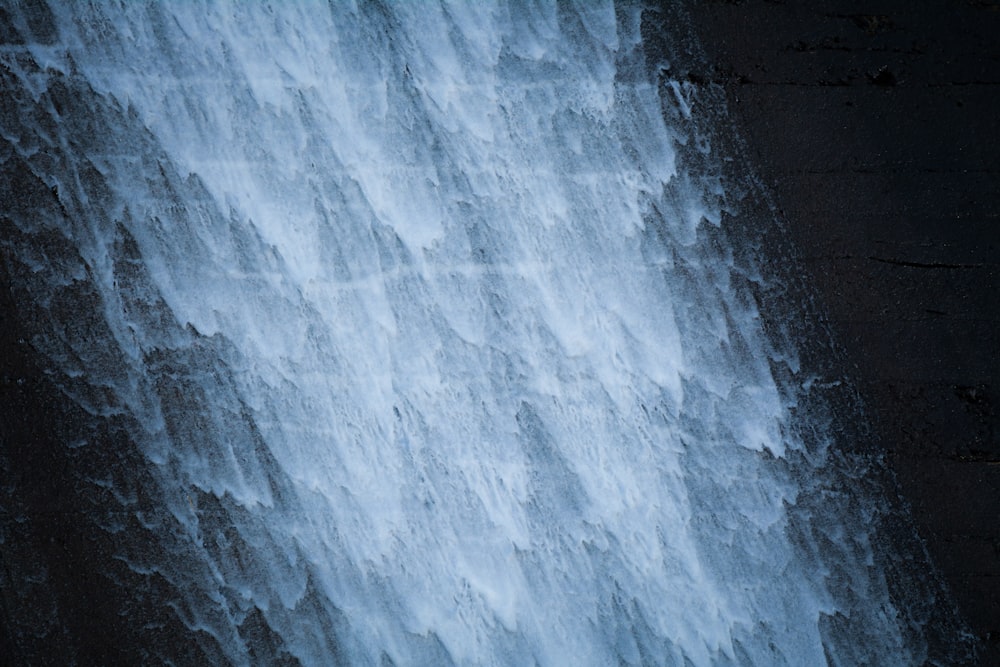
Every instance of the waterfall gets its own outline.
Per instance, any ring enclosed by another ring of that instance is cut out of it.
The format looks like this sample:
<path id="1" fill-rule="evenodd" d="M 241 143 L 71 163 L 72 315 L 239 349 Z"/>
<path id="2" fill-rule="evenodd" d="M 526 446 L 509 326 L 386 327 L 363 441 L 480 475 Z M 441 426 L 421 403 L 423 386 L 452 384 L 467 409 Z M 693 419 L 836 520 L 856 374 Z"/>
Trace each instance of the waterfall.
<path id="1" fill-rule="evenodd" d="M 839 465 L 837 428 L 821 418 L 804 429 L 797 406 L 826 379 L 801 366 L 794 343 L 768 334 L 757 293 L 769 278 L 723 221 L 734 208 L 695 84 L 673 76 L 642 39 L 658 11 L 628 2 L 443 2 L 15 3 L 2 15 L 2 252 L 11 283 L 31 302 L 31 344 L 65 400 L 121 437 L 77 436 L 64 444 L 73 457 L 116 462 L 75 473 L 90 507 L 82 522 L 106 547 L 106 562 L 90 563 L 116 601 L 135 655 L 156 664 L 641 665 L 922 664 L 927 648 L 891 595 L 876 554 L 878 502 L 848 488 L 866 473 Z M 52 620 L 39 623 L 39 637 L 58 637 Z"/>

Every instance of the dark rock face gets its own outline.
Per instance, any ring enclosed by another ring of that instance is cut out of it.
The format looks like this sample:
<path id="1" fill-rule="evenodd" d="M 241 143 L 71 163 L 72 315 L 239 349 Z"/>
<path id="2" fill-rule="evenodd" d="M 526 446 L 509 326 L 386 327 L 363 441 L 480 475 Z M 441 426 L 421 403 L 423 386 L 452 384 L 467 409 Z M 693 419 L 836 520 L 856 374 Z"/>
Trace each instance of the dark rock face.
<path id="1" fill-rule="evenodd" d="M 773 0 L 717 0 L 688 3 L 691 22 L 707 54 L 708 70 L 694 75 L 722 87 L 748 154 L 740 157 L 753 167 L 769 192 L 848 361 L 887 458 L 921 535 L 974 633 L 983 640 L 983 661 L 1000 660 L 1000 433 L 996 414 L 1000 396 L 1000 32 L 1000 3 L 983 1 L 780 2 Z"/>

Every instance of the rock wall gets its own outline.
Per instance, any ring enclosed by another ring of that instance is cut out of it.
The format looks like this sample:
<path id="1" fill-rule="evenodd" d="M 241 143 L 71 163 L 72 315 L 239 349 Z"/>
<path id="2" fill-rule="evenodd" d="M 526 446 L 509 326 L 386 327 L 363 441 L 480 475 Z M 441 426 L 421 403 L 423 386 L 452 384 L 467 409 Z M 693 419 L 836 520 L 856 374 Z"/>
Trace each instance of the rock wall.
<path id="1" fill-rule="evenodd" d="M 1000 435 L 996 414 L 1000 395 L 1000 125 L 1000 2 L 984 0 L 884 0 L 867 2 L 747 0 L 689 2 L 689 17 L 706 53 L 709 70 L 691 75 L 723 87 L 750 163 L 770 193 L 848 360 L 888 461 L 920 532 L 968 623 L 984 643 L 984 661 L 1000 660 Z"/>

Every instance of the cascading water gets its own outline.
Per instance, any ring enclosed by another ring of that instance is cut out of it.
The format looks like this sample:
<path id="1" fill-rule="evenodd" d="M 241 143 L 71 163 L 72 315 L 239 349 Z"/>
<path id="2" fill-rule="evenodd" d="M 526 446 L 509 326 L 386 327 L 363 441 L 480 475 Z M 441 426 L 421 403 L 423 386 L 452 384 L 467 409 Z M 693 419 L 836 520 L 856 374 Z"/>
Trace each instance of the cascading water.
<path id="1" fill-rule="evenodd" d="M 20 4 L 8 8 L 2 52 L 3 252 L 10 281 L 32 304 L 32 339 L 60 390 L 97 422 L 115 423 L 135 452 L 128 464 L 79 474 L 95 504 L 84 520 L 110 539 L 107 586 L 146 611 L 118 613 L 145 661 L 199 664 L 513 664 L 920 664 L 927 648 L 891 600 L 869 542 L 874 507 L 831 490 L 850 476 L 827 455 L 834 437 L 819 423 L 807 438 L 791 416 L 811 381 L 793 349 L 766 336 L 752 287 L 763 279 L 720 226 L 726 193 L 713 155 L 690 84 L 672 80 L 645 56 L 641 7 L 627 3 L 191 3 Z M 101 443 L 81 437 L 65 445 L 82 456 Z"/>

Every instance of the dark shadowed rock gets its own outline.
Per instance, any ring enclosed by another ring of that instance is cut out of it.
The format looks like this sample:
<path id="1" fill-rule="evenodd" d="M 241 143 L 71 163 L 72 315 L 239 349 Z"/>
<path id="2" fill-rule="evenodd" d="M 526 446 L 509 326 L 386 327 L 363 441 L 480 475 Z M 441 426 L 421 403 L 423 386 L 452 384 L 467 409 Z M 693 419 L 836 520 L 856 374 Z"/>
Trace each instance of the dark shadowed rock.
<path id="1" fill-rule="evenodd" d="M 689 2 L 690 17 L 705 49 L 711 71 L 700 75 L 722 86 L 747 150 L 745 157 L 770 192 L 839 342 L 843 345 L 885 453 L 922 536 L 974 632 L 983 640 L 987 665 L 1000 658 L 1000 438 L 996 413 L 1000 396 L 1000 156 L 997 119 L 1000 102 L 1000 3 L 966 1 L 778 2 Z"/>

